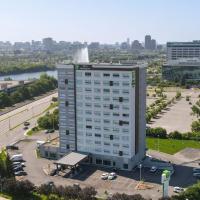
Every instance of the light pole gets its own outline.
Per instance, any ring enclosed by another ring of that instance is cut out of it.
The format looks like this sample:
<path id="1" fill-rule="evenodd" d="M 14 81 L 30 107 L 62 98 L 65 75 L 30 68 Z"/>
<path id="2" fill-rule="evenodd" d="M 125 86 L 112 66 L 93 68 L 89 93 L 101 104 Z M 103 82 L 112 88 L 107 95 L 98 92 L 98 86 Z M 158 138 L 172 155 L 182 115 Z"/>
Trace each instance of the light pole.
<path id="1" fill-rule="evenodd" d="M 141 172 L 142 166 L 142 164 L 139 164 L 140 174 L 140 181 L 141 183 L 142 176 Z"/>

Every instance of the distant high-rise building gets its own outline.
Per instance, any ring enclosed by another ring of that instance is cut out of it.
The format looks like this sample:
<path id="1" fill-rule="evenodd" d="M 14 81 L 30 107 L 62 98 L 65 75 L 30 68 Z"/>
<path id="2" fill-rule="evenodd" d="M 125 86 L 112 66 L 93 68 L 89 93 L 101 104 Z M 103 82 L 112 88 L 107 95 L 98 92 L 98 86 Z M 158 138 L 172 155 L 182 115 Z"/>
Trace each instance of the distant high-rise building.
<path id="1" fill-rule="evenodd" d="M 132 43 L 131 48 L 133 50 L 139 50 L 143 49 L 142 45 L 138 40 L 134 40 Z"/>
<path id="2" fill-rule="evenodd" d="M 150 50 L 155 50 L 156 48 L 156 40 L 155 39 L 151 39 L 151 36 L 150 35 L 146 35 L 145 38 L 145 49 Z"/>
<path id="3" fill-rule="evenodd" d="M 157 40 L 153 39 L 151 41 L 151 50 L 155 50 L 156 48 L 156 41 Z"/>
<path id="4" fill-rule="evenodd" d="M 151 48 L 151 36 L 150 35 L 146 35 L 145 38 L 145 49 L 150 50 Z"/>
<path id="5" fill-rule="evenodd" d="M 45 38 L 41 41 L 43 41 L 44 50 L 51 51 L 53 50 L 55 45 L 55 41 L 51 38 L 49 37 L 50 38 Z"/>

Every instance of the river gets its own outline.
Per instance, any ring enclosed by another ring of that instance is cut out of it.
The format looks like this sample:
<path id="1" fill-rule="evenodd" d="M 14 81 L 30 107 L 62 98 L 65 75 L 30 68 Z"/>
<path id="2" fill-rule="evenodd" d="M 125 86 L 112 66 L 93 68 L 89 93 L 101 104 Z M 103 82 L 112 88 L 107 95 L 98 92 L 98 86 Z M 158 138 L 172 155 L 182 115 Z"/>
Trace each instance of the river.
<path id="1" fill-rule="evenodd" d="M 16 81 L 22 80 L 37 79 L 39 78 L 42 73 L 45 73 L 56 78 L 57 80 L 57 70 L 53 70 L 55 71 L 51 71 L 37 72 L 28 73 L 16 74 L 10 75 L 0 76 L 0 80 L 4 80 L 5 78 L 9 78 L 9 77 L 13 80 L 18 80 Z"/>

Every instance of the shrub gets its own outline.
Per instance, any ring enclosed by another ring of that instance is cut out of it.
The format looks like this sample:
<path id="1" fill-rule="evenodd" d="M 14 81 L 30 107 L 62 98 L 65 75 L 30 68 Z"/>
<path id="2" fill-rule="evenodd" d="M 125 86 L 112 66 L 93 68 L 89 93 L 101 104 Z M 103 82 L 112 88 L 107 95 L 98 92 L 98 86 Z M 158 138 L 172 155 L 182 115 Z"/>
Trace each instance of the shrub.
<path id="1" fill-rule="evenodd" d="M 177 131 L 172 131 L 174 132 L 170 132 L 168 135 L 169 138 L 176 139 L 182 139 L 183 137 L 182 136 L 183 134 Z"/>
<path id="2" fill-rule="evenodd" d="M 166 129 L 159 127 L 155 128 L 148 128 L 146 131 L 146 135 L 150 137 L 156 137 L 163 138 L 163 139 L 167 138 L 167 133 Z"/>

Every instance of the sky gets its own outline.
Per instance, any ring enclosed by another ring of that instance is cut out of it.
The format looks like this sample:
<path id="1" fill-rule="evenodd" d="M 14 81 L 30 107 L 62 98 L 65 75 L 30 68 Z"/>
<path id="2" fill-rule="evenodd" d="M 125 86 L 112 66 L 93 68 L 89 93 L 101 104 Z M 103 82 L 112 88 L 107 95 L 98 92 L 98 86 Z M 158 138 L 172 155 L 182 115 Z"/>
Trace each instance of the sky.
<path id="1" fill-rule="evenodd" d="M 145 34 L 150 34 L 158 43 L 163 44 L 169 41 L 183 41 L 200 40 L 200 0 L 0 0 L 0 41 L 23 41 L 40 40 L 45 37 L 51 37 L 58 41 L 62 40 L 71 41 L 91 42 L 98 41 L 102 43 L 107 43 L 124 42 L 128 37 L 132 41 L 136 39 L 143 42 Z"/>

